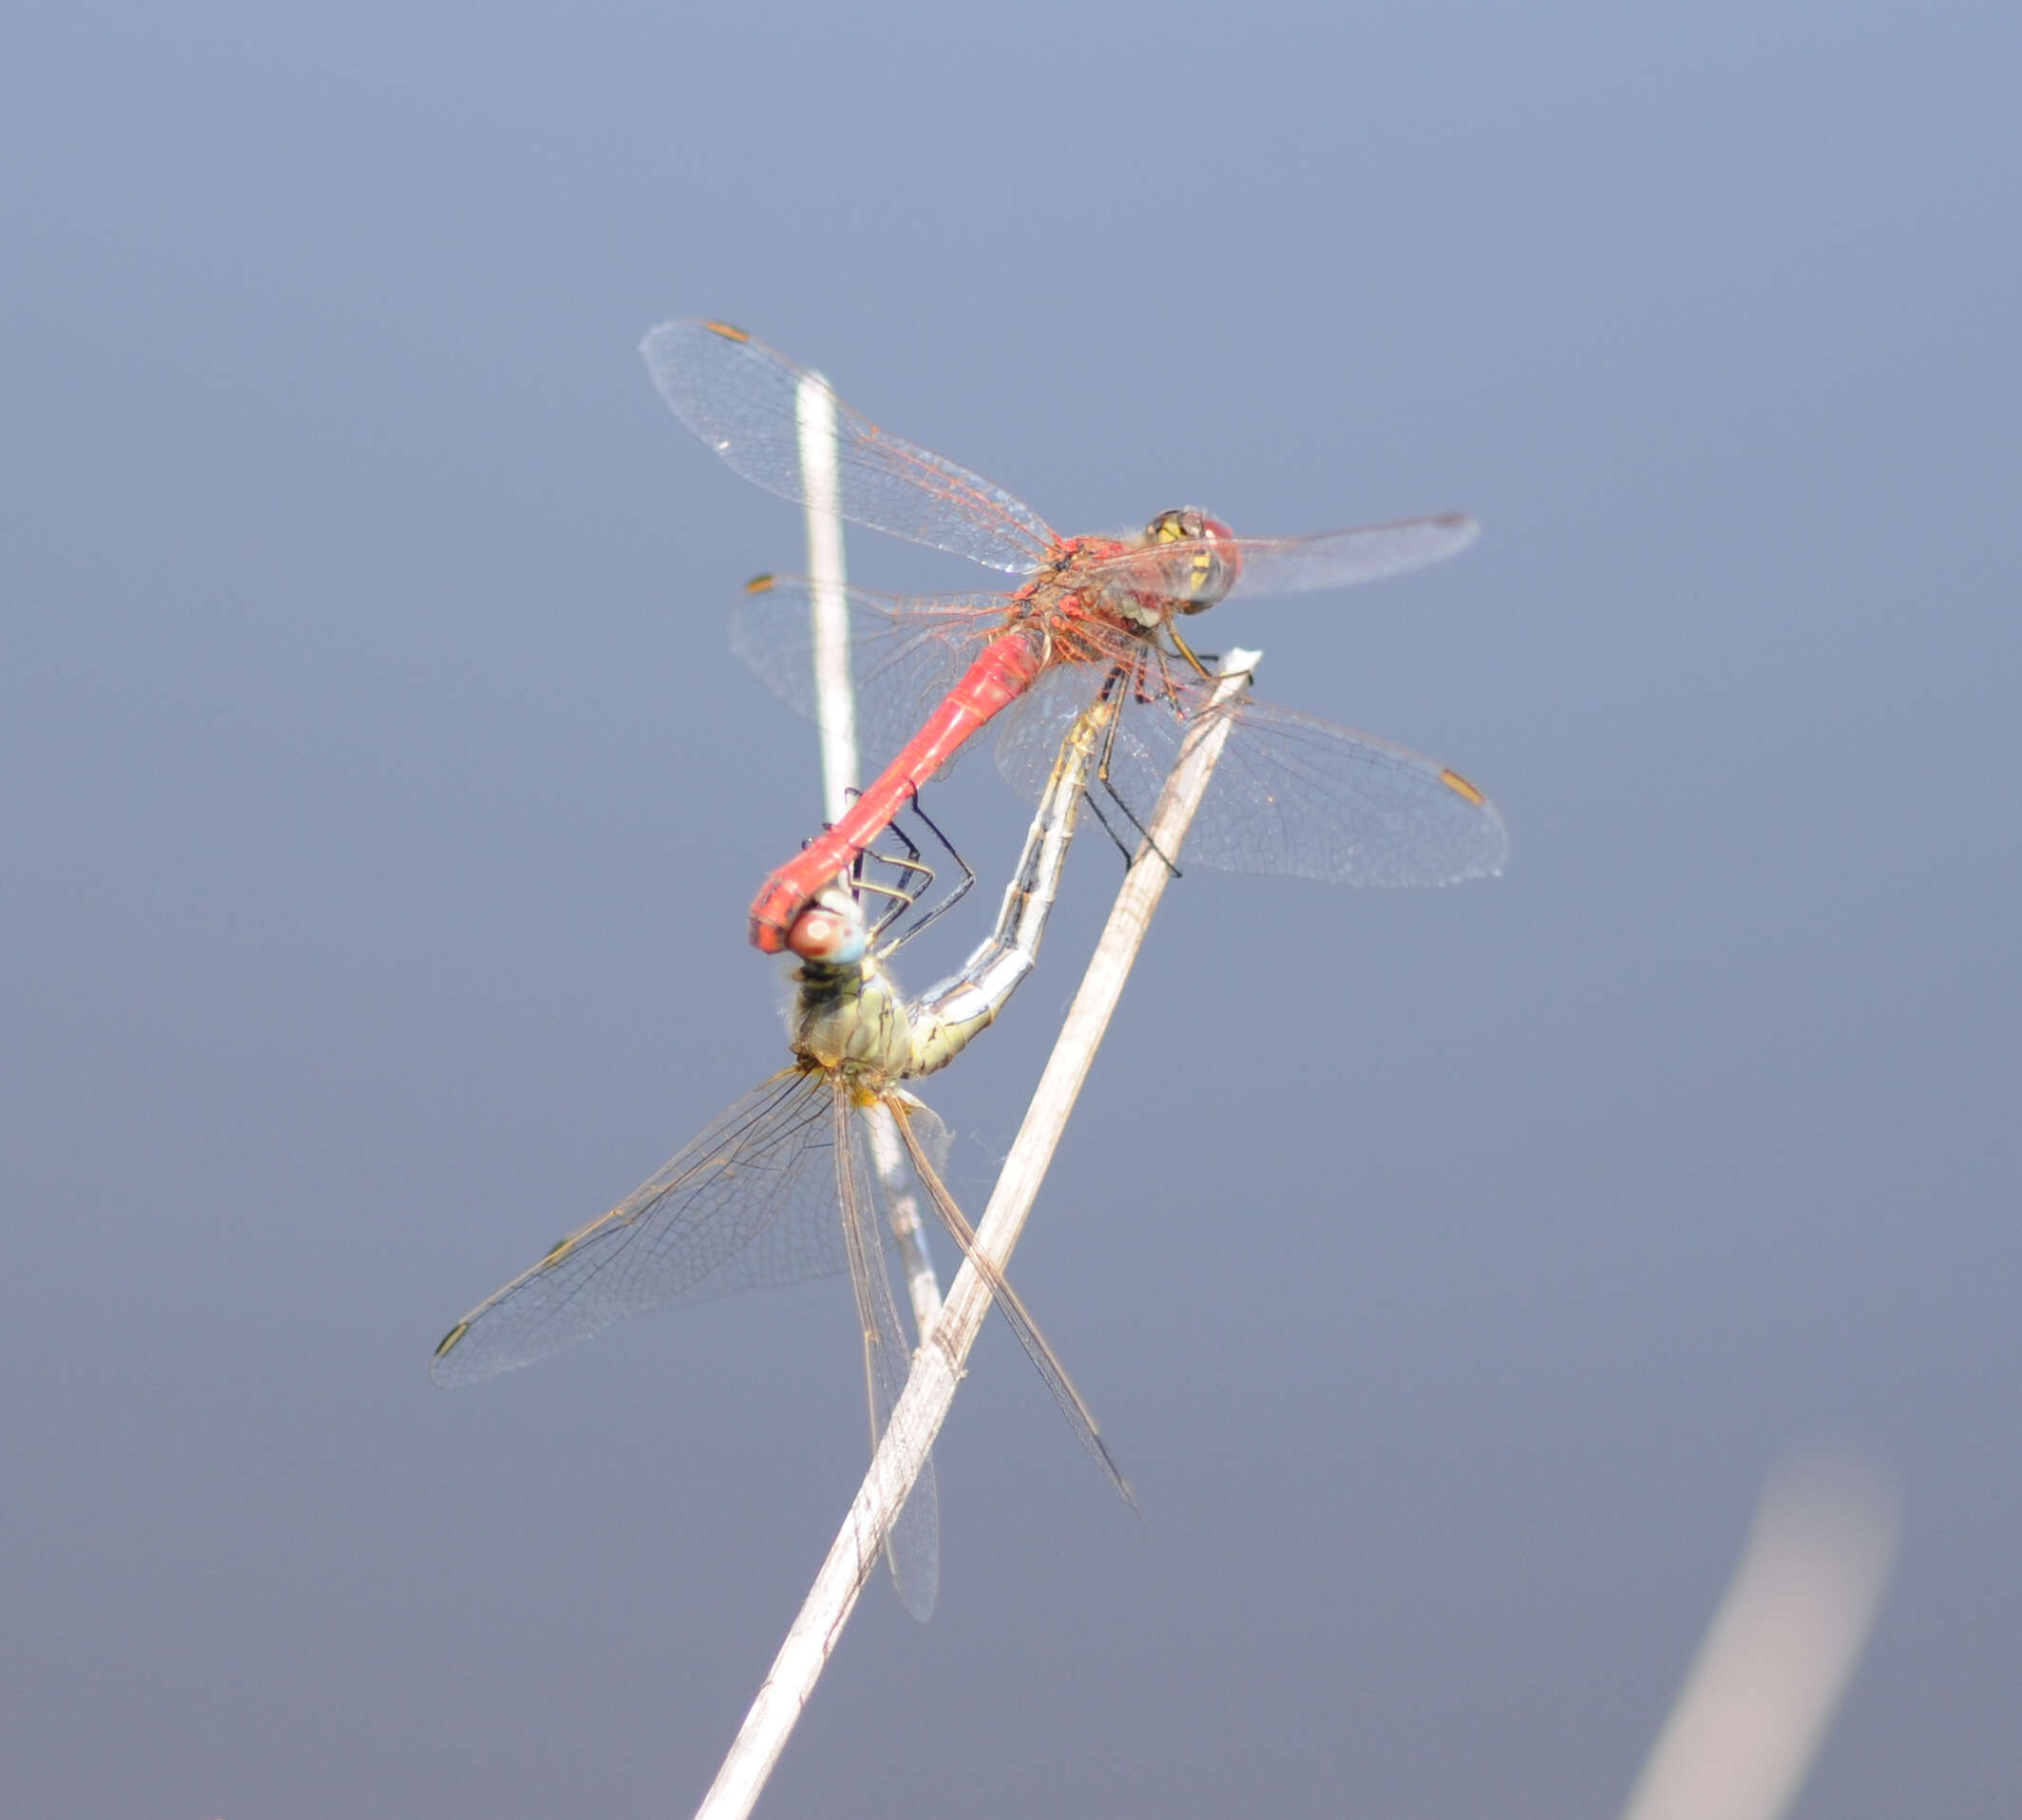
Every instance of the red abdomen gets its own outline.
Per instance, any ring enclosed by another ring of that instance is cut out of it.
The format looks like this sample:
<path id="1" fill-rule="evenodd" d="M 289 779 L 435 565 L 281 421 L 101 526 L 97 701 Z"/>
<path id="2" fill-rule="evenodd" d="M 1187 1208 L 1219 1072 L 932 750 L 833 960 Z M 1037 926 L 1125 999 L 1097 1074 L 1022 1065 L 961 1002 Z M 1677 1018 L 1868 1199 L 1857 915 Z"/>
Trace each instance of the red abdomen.
<path id="1" fill-rule="evenodd" d="M 848 867 L 913 795 L 971 737 L 1028 688 L 1042 667 L 1036 640 L 1021 630 L 995 638 L 981 653 L 924 727 L 853 803 L 846 815 L 769 877 L 751 907 L 749 931 L 753 946 L 773 954 L 788 947 L 794 923 L 817 891 Z"/>

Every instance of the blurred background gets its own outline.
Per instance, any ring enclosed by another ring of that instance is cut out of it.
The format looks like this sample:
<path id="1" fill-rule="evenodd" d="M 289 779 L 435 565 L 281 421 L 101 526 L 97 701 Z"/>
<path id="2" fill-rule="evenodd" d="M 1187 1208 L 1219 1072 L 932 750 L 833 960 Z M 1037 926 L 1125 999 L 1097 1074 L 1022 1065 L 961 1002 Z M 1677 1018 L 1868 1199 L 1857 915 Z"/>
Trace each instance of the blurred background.
<path id="1" fill-rule="evenodd" d="M 635 347 L 666 316 L 725 316 L 812 366 L 879 421 L 1007 485 L 1070 533 L 1194 502 L 1256 533 L 1464 508 L 1488 529 L 1458 563 L 1359 592 L 1230 608 L 1213 642 L 1262 646 L 1266 694 L 1440 756 L 1497 798 L 1516 841 L 1504 879 L 1439 893 L 1369 894 L 1191 872 L 1168 895 L 1014 1271 L 1135 1481 L 1143 1521 L 1118 1508 L 1001 1328 L 986 1331 L 941 1448 L 942 1606 L 923 1630 L 874 1582 L 774 1781 L 768 1811 L 867 1815 L 947 1797 L 974 1815 L 1311 1811 L 1555 1817 L 1617 1811 L 1712 1608 L 1771 1464 L 1810 1436 L 1864 1435 L 1907 1498 L 1898 1577 L 1798 1813 L 2010 1815 L 2022 1769 L 2017 1156 L 2016 504 L 2022 173 L 2012 9 L 1928 4 L 1315 8 L 738 9 L 29 4 L 0 78 L 7 384 L 0 966 L 5 1805 L 62 1815 L 685 1812 L 706 1786 L 863 1468 L 853 1311 L 838 1281 L 641 1319 L 525 1373 L 448 1394 L 426 1372 L 448 1324 L 782 1062 L 780 975 L 742 942 L 749 895 L 819 819 L 814 737 L 734 663 L 722 626 L 746 575 L 803 564 L 799 514 L 734 479 L 666 412 Z M 1120 870 L 1095 832 L 1078 853 L 1041 968 L 1001 1026 L 925 1094 L 961 1134 L 955 1178 L 980 1209 Z M 981 934 L 1027 813 L 977 757 L 929 800 L 986 880 L 903 969 L 919 986 Z M 850 571 L 868 586 L 974 587 L 982 570 L 858 533 Z"/>

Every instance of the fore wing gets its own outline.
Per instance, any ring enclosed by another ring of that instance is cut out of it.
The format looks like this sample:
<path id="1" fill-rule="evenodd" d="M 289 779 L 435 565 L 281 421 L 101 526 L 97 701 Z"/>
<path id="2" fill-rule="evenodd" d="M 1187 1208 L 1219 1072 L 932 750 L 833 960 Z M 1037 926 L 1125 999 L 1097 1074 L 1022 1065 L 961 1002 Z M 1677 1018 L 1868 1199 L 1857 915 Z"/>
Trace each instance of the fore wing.
<path id="1" fill-rule="evenodd" d="M 1026 573 L 1046 563 L 1059 541 L 1041 519 L 1015 496 L 969 470 L 879 429 L 834 395 L 828 383 L 730 325 L 696 318 L 663 323 L 647 334 L 640 348 L 655 385 L 677 416 L 739 475 L 773 494 L 803 505 L 811 504 L 810 460 L 803 453 L 804 426 L 811 435 L 822 403 L 833 408 L 835 473 L 829 508 L 856 523 L 1013 573 Z"/>
<path id="2" fill-rule="evenodd" d="M 431 1375 L 444 1386 L 470 1383 L 525 1365 L 590 1336 L 622 1317 L 670 1302 L 703 1299 L 745 1288 L 791 1282 L 840 1271 L 849 1263 L 836 1217 L 830 1115 L 835 1091 L 825 1078 L 794 1069 L 775 1077 L 735 1102 L 650 1178 L 601 1217 L 559 1241 L 543 1259 L 467 1314 L 438 1347 Z"/>

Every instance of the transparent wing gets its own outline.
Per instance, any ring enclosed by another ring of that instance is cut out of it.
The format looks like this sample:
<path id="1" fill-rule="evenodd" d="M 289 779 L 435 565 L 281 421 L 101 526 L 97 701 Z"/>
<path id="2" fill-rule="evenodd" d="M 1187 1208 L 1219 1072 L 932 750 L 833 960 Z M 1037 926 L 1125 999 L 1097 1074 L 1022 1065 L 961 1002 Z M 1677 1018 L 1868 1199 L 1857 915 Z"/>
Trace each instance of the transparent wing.
<path id="1" fill-rule="evenodd" d="M 932 1119 L 925 1107 L 895 1099 L 887 1103 L 920 1179 L 949 1234 L 989 1289 L 994 1302 L 1040 1373 L 1068 1423 L 1124 1500 L 1135 1509 L 1135 1496 L 1101 1437 L 1096 1420 L 1011 1284 L 993 1261 L 978 1250 L 975 1232 L 941 1178 L 944 1156 L 928 1156 L 925 1141 L 931 1134 L 921 1115 Z"/>
<path id="2" fill-rule="evenodd" d="M 1091 576 L 1134 591 L 1166 599 L 1191 599 L 1201 575 L 1219 565 L 1235 567 L 1234 579 L 1219 599 L 1304 592 L 1346 586 L 1406 572 L 1457 555 L 1478 536 L 1478 524 L 1464 515 L 1449 514 L 1287 539 L 1243 538 L 1176 542 L 1126 552 L 1089 564 Z"/>
<path id="3" fill-rule="evenodd" d="M 890 1233 L 883 1187 L 870 1164 L 871 1145 L 863 1114 L 844 1093 L 830 1096 L 842 1214 L 841 1227 L 848 1248 L 864 1341 L 871 1450 L 874 1458 L 909 1373 L 911 1357 L 882 1254 Z M 906 1461 L 918 1474 L 886 1542 L 887 1561 L 903 1606 L 919 1621 L 930 1618 L 938 1591 L 938 1494 L 930 1454 L 920 1453 Z"/>
<path id="4" fill-rule="evenodd" d="M 610 1211 L 559 1242 L 542 1260 L 467 1314 L 439 1347 L 431 1374 L 443 1386 L 475 1382 L 534 1361 L 592 1335 L 624 1316 L 670 1302 L 699 1300 L 747 1288 L 788 1283 L 842 1271 L 849 1261 L 837 1214 L 831 1109 L 837 1094 L 826 1076 L 794 1069 L 773 1078 L 731 1106 L 655 1175 Z"/>
<path id="5" fill-rule="evenodd" d="M 991 594 L 906 599 L 846 587 L 847 642 L 855 688 L 858 747 L 866 779 L 874 776 L 938 708 L 989 636 L 1002 627 L 1010 597 Z M 764 576 L 753 582 L 732 618 L 730 638 L 734 652 L 784 701 L 810 719 L 817 717 L 811 584 L 805 578 Z"/>
<path id="6" fill-rule="evenodd" d="M 848 520 L 1013 573 L 1026 573 L 1047 562 L 1059 540 L 1030 508 L 989 481 L 881 430 L 835 397 L 828 384 L 736 329 L 712 321 L 689 319 L 661 324 L 647 335 L 640 347 L 654 383 L 676 415 L 742 477 L 786 500 L 808 504 L 801 456 L 802 388 L 809 387 L 833 400 L 837 436 L 836 509 Z"/>
<path id="7" fill-rule="evenodd" d="M 1222 870 L 1380 886 L 1441 885 L 1499 872 L 1508 855 L 1508 836 L 1498 811 L 1478 789 L 1451 769 L 1380 739 L 1240 694 L 1219 709 L 1208 705 L 1211 688 L 1191 674 L 1177 678 L 1153 655 L 1117 717 L 1107 781 L 1137 818 L 1148 820 L 1190 725 L 1206 714 L 1226 715 L 1235 723 L 1179 858 Z M 999 737 L 998 762 L 1008 782 L 1030 797 L 1043 790 L 1059 739 L 1107 674 L 1097 666 L 1075 664 L 1043 677 Z"/>

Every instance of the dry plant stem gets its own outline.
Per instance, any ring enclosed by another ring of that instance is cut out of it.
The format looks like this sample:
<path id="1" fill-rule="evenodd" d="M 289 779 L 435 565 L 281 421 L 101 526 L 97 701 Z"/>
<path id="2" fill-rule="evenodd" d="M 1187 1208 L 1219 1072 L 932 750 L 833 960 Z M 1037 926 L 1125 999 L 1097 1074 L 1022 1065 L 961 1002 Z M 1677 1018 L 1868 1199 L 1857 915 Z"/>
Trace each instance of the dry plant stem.
<path id="1" fill-rule="evenodd" d="M 953 1282 L 940 1318 L 920 1351 L 866 1479 L 697 1815 L 697 1820 L 741 1820 L 752 1811 L 880 1554 L 885 1538 L 942 1426 L 990 1302 L 989 1290 L 966 1261 Z M 1160 854 L 1178 853 L 1232 723 L 1220 716 L 1203 719 L 1187 740 L 1150 822 L 1150 844 L 1140 851 L 1125 880 L 978 1229 L 978 1249 L 1002 1271 L 1009 1259 L 1171 872 Z M 1217 703 L 1245 687 L 1260 658 L 1255 652 L 1230 651 L 1224 660 Z"/>
<path id="2" fill-rule="evenodd" d="M 818 374 L 810 374 L 796 393 L 797 437 L 807 503 L 805 518 L 825 819 L 832 823 L 842 817 L 858 778 L 855 700 L 849 657 L 843 524 L 839 511 L 835 397 Z M 882 1119 L 871 1125 L 872 1163 L 886 1193 L 917 1336 L 925 1338 L 938 1317 L 942 1299 L 917 1197 L 910 1188 L 898 1135 Z"/>

